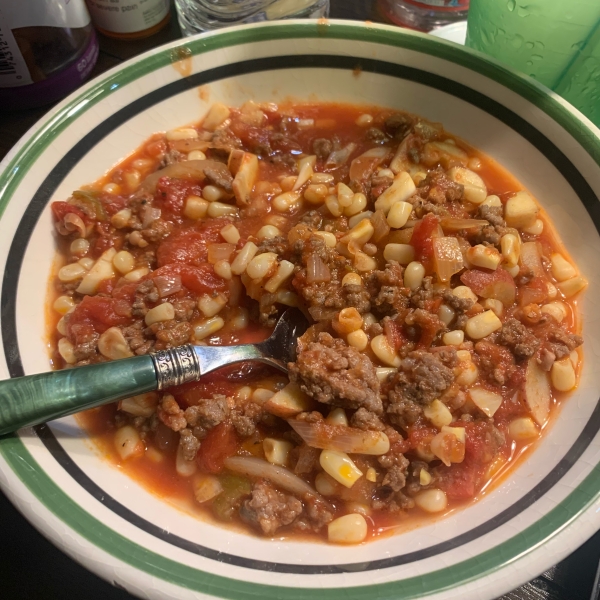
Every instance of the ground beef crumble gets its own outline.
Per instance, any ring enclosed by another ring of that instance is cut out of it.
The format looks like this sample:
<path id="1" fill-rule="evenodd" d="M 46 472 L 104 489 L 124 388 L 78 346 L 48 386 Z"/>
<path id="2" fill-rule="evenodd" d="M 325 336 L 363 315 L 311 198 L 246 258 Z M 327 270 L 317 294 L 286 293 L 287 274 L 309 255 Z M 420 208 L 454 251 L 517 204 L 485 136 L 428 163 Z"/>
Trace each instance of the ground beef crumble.
<path id="1" fill-rule="evenodd" d="M 424 351 L 415 351 L 410 353 L 402 361 L 396 373 L 392 375 L 386 385 L 388 389 L 387 395 L 389 400 L 386 411 L 389 418 L 393 423 L 405 429 L 417 420 L 422 415 L 422 408 L 428 405 L 446 391 L 454 381 L 454 373 L 452 368 L 456 363 L 456 351 L 450 352 L 450 357 L 443 362 L 441 354 L 434 354 Z"/>
<path id="2" fill-rule="evenodd" d="M 242 518 L 254 526 L 259 528 L 266 535 L 273 535 L 280 527 L 291 524 L 303 511 L 303 503 L 293 496 L 285 494 L 277 490 L 271 485 L 264 481 L 259 481 L 254 485 L 251 498 L 244 503 L 240 511 Z"/>
<path id="3" fill-rule="evenodd" d="M 356 409 L 363 407 L 380 415 L 383 409 L 379 393 L 379 382 L 373 364 L 368 357 L 354 348 L 347 346 L 343 340 L 334 338 L 329 333 L 320 333 L 316 342 L 311 343 L 298 355 L 297 362 L 288 364 L 290 379 L 298 384 L 305 393 L 319 402 L 345 408 Z"/>

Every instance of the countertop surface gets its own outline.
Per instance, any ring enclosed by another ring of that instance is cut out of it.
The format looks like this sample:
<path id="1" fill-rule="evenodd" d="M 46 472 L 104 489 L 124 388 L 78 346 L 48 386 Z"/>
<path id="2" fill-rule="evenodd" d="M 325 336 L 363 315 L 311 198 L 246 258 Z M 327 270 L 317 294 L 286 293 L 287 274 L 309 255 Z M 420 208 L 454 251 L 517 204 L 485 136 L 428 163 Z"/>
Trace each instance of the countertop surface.
<path id="1" fill-rule="evenodd" d="M 134 597 L 123 590 L 115 588 L 71 560 L 40 535 L 0 493 L 0 535 L 3 542 L 0 546 L 0 597 L 4 600 L 128 600 Z M 569 557 L 527 584 L 503 596 L 500 600 L 586 600 L 592 596 L 596 571 L 600 554 L 600 532 Z M 100 35 L 100 56 L 91 77 L 96 76 L 127 59 L 154 47 L 182 37 L 174 14 L 168 26 L 152 37 L 136 41 L 119 41 Z M 19 112 L 7 113 L 0 108 L 0 160 L 18 140 L 50 107 Z M 331 0 L 330 17 L 364 20 L 384 21 L 373 2 L 366 0 Z"/>

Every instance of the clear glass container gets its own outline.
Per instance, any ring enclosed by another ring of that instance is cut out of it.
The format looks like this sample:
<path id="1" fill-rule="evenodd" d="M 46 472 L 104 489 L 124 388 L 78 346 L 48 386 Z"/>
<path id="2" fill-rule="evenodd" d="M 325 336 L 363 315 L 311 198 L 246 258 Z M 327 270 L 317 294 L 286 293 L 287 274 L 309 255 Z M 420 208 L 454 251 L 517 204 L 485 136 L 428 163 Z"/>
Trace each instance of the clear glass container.
<path id="1" fill-rule="evenodd" d="M 469 7 L 469 0 L 379 0 L 379 9 L 384 16 L 394 23 L 398 25 L 422 31 L 429 31 L 442 26 L 466 19 Z"/>
<path id="2" fill-rule="evenodd" d="M 104 35 L 124 40 L 132 40 L 148 37 L 160 31 L 170 21 L 170 0 L 132 0 L 86 0 L 87 5 L 96 29 Z"/>
<path id="3" fill-rule="evenodd" d="M 183 33 L 187 36 L 224 27 L 247 23 L 290 18 L 317 18 L 329 16 L 329 0 L 175 0 L 180 27 Z"/>

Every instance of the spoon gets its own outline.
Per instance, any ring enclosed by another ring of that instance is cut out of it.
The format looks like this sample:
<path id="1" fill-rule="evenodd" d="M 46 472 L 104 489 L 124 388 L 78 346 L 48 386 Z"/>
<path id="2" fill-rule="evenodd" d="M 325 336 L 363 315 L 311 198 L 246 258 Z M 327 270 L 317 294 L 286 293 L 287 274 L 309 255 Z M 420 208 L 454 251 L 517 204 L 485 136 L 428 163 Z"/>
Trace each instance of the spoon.
<path id="1" fill-rule="evenodd" d="M 297 338 L 305 332 L 310 324 L 299 309 L 288 309 L 278 321 L 271 336 L 262 343 L 227 346 L 200 346 L 189 344 L 136 357 L 0 381 L 0 436 L 23 427 L 35 425 L 117 400 L 198 380 L 204 375 L 223 366 L 249 360 L 259 361 L 287 372 L 287 362 L 295 360 Z"/>

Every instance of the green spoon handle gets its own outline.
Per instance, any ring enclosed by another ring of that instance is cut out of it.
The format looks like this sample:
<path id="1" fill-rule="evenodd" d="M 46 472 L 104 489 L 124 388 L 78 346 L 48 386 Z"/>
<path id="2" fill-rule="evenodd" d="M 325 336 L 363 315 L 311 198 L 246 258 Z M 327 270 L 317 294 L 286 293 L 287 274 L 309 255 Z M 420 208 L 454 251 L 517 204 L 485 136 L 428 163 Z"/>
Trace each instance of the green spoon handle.
<path id="1" fill-rule="evenodd" d="M 146 355 L 116 361 L 0 381 L 0 435 L 14 431 L 22 427 L 34 425 L 113 401 L 155 390 L 158 386 L 157 374 L 152 357 Z"/>

